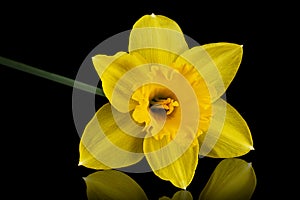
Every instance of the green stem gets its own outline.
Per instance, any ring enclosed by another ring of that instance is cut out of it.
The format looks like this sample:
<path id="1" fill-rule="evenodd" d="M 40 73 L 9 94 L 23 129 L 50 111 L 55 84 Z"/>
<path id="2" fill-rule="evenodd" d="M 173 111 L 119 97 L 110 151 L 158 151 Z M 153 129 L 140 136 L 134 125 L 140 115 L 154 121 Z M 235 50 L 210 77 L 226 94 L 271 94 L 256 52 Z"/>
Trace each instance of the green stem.
<path id="1" fill-rule="evenodd" d="M 28 73 L 44 78 L 63 84 L 72 87 L 88 92 L 102 96 L 105 96 L 102 90 L 101 89 L 82 82 L 78 81 L 59 75 L 42 70 L 13 60 L 3 57 L 0 56 L 0 64 L 15 69 Z"/>

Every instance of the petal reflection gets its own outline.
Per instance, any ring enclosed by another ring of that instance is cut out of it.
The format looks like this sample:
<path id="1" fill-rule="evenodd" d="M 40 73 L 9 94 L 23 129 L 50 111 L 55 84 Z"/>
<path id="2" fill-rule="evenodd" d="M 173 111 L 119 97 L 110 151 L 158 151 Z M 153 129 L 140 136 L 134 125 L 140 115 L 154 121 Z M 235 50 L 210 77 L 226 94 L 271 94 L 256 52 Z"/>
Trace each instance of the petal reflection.
<path id="1" fill-rule="evenodd" d="M 255 189 L 256 185 L 256 176 L 251 164 L 241 159 L 235 158 L 229 158 L 221 161 L 212 174 L 209 180 L 199 196 L 199 200 L 208 199 L 218 200 L 219 199 L 225 200 L 228 199 L 243 200 L 250 199 Z"/>
<path id="2" fill-rule="evenodd" d="M 98 171 L 91 174 L 84 178 L 87 188 L 87 194 L 88 200 L 104 200 L 102 199 L 111 200 L 131 200 L 135 199 L 144 200 L 149 200 L 143 190 L 134 180 L 124 173 L 114 170 L 106 170 L 104 171 Z"/>
<path id="3" fill-rule="evenodd" d="M 179 190 L 181 191 L 177 191 L 173 196 L 172 199 L 171 199 L 168 197 L 164 196 L 158 199 L 160 200 L 193 200 L 193 198 L 192 194 L 188 191 L 184 190 Z"/>

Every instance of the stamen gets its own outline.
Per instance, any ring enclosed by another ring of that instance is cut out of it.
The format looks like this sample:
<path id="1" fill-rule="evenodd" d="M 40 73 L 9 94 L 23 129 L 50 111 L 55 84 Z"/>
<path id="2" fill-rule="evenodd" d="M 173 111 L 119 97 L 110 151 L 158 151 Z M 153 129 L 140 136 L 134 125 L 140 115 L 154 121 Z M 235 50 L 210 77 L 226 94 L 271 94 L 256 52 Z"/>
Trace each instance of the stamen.
<path id="1" fill-rule="evenodd" d="M 153 98 L 155 99 L 151 100 L 150 105 L 151 108 L 163 109 L 165 110 L 167 115 L 171 114 L 174 110 L 174 108 L 179 106 L 179 103 L 176 101 L 170 98 L 165 99 Z"/>

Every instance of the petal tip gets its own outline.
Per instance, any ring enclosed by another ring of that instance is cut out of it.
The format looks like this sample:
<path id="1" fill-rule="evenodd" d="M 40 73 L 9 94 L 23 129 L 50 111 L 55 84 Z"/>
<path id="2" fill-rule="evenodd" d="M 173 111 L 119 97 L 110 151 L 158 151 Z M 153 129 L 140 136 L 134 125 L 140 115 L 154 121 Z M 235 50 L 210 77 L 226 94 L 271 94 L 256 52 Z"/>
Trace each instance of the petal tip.
<path id="1" fill-rule="evenodd" d="M 249 150 L 255 150 L 253 146 L 248 147 L 251 149 Z"/>
<path id="2" fill-rule="evenodd" d="M 156 16 L 153 12 L 150 16 L 154 18 L 156 17 Z"/>
<path id="3" fill-rule="evenodd" d="M 91 59 L 93 64 L 95 64 L 96 60 L 96 56 L 92 56 Z"/>

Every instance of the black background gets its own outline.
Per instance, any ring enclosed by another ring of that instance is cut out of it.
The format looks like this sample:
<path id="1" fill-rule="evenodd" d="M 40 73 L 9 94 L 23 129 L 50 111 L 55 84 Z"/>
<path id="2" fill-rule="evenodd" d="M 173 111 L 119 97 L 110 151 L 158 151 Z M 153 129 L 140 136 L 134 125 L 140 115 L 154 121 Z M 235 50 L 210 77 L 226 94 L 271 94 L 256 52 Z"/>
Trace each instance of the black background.
<path id="1" fill-rule="evenodd" d="M 269 7 L 244 1 L 240 3 L 222 3 L 216 2 L 206 3 L 165 1 L 161 4 L 156 1 L 141 1 L 137 3 L 122 2 L 92 3 L 74 2 L 68 4 L 48 2 L 30 4 L 15 2 L 1 5 L 1 20 L 0 55 L 23 63 L 74 79 L 81 64 L 91 50 L 107 38 L 123 31 L 131 29 L 132 25 L 143 15 L 152 13 L 164 15 L 176 21 L 180 26 L 185 34 L 202 44 L 217 42 L 230 42 L 244 45 L 244 54 L 240 68 L 234 80 L 227 91 L 227 101 L 237 109 L 248 123 L 253 137 L 255 150 L 241 158 L 252 164 L 257 176 L 257 186 L 252 199 L 272 198 L 281 194 L 290 195 L 284 192 L 279 179 L 282 173 L 275 168 L 277 165 L 274 151 L 275 145 L 270 134 L 275 135 L 274 130 L 270 129 L 275 122 L 269 121 L 272 109 L 269 96 L 273 93 L 270 83 L 266 81 L 267 71 L 272 68 L 267 63 L 266 49 L 270 42 L 270 32 L 276 20 L 271 12 L 266 14 L 266 10 L 271 11 Z M 86 199 L 85 184 L 82 178 L 93 172 L 93 170 L 77 166 L 79 155 L 78 149 L 79 139 L 73 120 L 72 111 L 72 88 L 4 66 L 0 66 L 1 110 L 1 148 L 2 194 L 8 195 L 10 199 Z M 178 189 L 173 187 L 169 182 L 161 181 L 151 173 L 144 174 L 130 174 L 134 179 L 144 190 L 150 199 L 156 199 L 165 195 L 171 197 Z M 205 158 L 200 161 L 194 180 L 188 188 L 196 200 L 214 168 L 220 160 Z M 99 105 L 106 102 L 106 98 L 98 97 Z"/>

